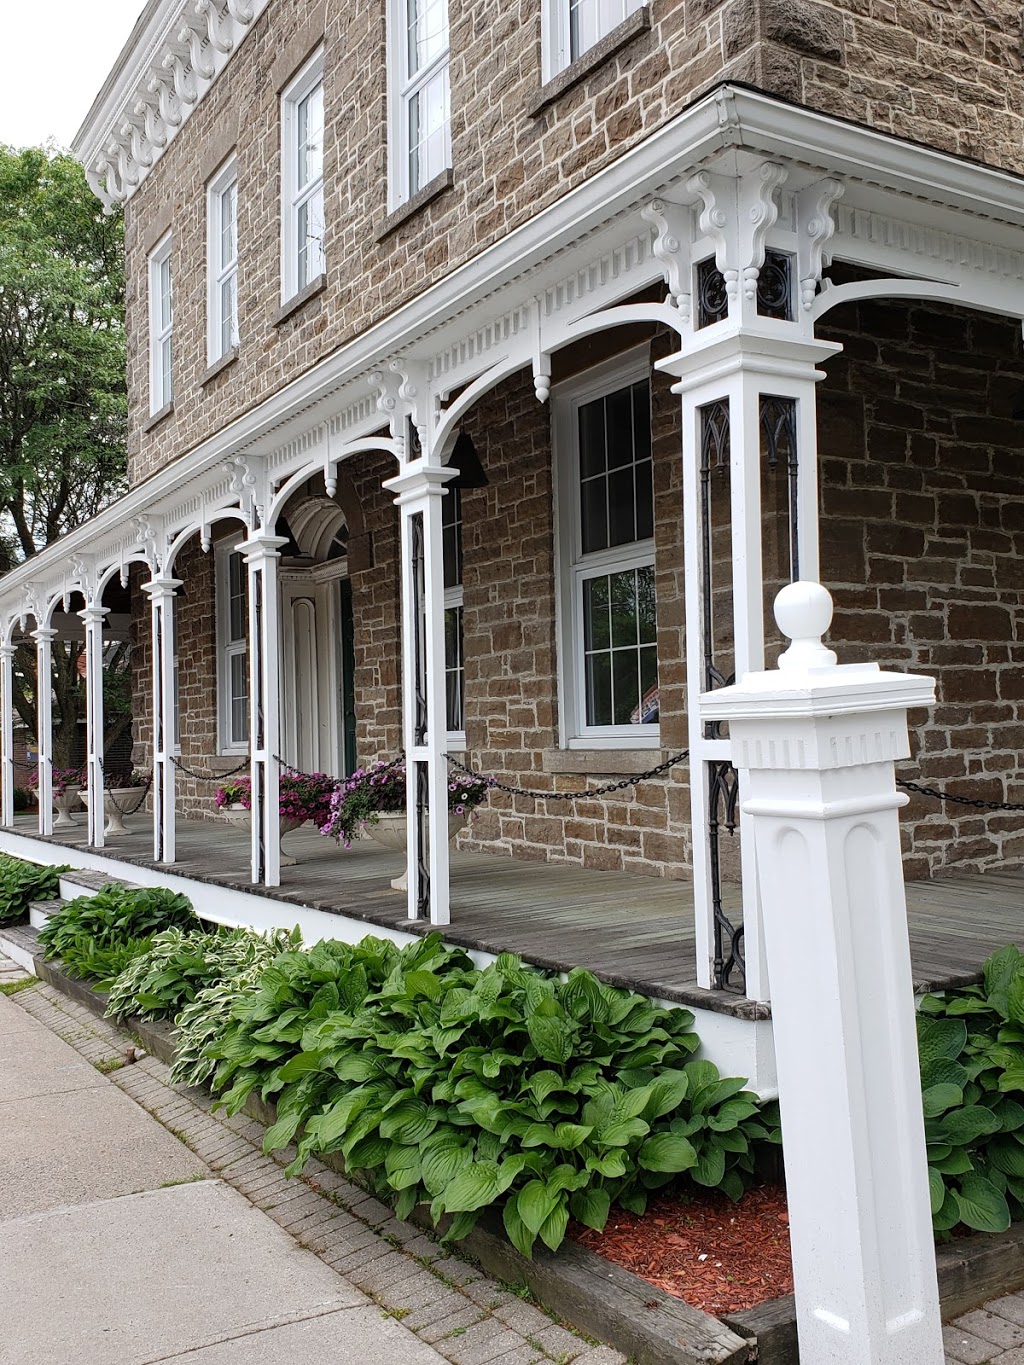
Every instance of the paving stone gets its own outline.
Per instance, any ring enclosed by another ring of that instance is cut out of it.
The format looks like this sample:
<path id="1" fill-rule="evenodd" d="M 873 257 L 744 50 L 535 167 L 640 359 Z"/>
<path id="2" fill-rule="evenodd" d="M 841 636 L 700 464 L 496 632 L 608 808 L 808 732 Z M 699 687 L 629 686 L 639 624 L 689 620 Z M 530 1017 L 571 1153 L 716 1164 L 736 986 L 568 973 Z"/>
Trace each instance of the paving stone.
<path id="1" fill-rule="evenodd" d="M 610 1347 L 606 1346 L 599 1346 L 587 1349 L 573 1361 L 572 1365 L 628 1365 L 627 1357 Z"/>
<path id="2" fill-rule="evenodd" d="M 447 1289 L 435 1280 L 438 1291 L 433 1301 L 416 1310 L 403 1321 L 418 1335 L 422 1335 L 422 1331 L 444 1320 L 451 1319 L 454 1315 L 466 1311 L 467 1303 L 465 1297 L 456 1290 Z M 479 1317 L 481 1312 L 477 1309 L 474 1314 Z"/>
<path id="3" fill-rule="evenodd" d="M 576 1336 L 562 1327 L 549 1321 L 547 1326 L 542 1331 L 528 1334 L 529 1341 L 542 1347 L 545 1353 L 556 1361 L 565 1358 L 572 1360 L 576 1358 L 585 1344 Z"/>
<path id="4" fill-rule="evenodd" d="M 947 1359 L 957 1362 L 961 1365 L 987 1365 L 994 1355 L 999 1355 L 999 1349 L 990 1342 L 955 1327 L 948 1326 L 943 1328 L 943 1338 Z"/>
<path id="5" fill-rule="evenodd" d="M 450 1256 L 443 1256 L 437 1260 L 433 1262 L 432 1269 L 436 1274 L 442 1275 L 447 1279 L 456 1284 L 462 1286 L 484 1278 L 483 1273 L 476 1267 L 456 1257 Z"/>
<path id="6" fill-rule="evenodd" d="M 988 1311 L 1017 1325 L 1024 1326 L 1024 1294 L 1014 1294 L 1001 1297 L 990 1301 L 984 1306 Z"/>
<path id="7" fill-rule="evenodd" d="M 525 1337 L 535 1337 L 551 1325 L 551 1320 L 540 1309 L 529 1303 L 513 1297 L 512 1301 L 495 1309 L 495 1315 L 509 1327 Z"/>
<path id="8" fill-rule="evenodd" d="M 493 1319 L 487 1318 L 468 1327 L 465 1332 L 457 1336 L 443 1338 L 436 1343 L 438 1347 L 454 1365 L 486 1365 L 507 1352 L 509 1341 L 508 1329 Z M 521 1341 L 513 1344 L 527 1346 L 525 1342 Z"/>
<path id="9" fill-rule="evenodd" d="M 392 1259 L 382 1258 L 372 1262 L 365 1273 L 350 1272 L 350 1278 L 365 1292 L 373 1297 L 384 1297 L 407 1280 L 415 1278 L 421 1267 L 401 1254 L 396 1253 Z"/>
<path id="10" fill-rule="evenodd" d="M 464 1329 L 468 1332 L 469 1327 L 480 1320 L 481 1314 L 474 1304 L 463 1307 L 446 1317 L 434 1322 L 421 1330 L 413 1328 L 418 1336 L 429 1344 L 439 1343 L 446 1338 L 450 1338 L 451 1333 Z M 407 1325 L 411 1325 L 411 1319 L 406 1319 Z M 460 1296 L 462 1303 L 467 1302 Z"/>
<path id="11" fill-rule="evenodd" d="M 958 1318 L 952 1325 L 955 1331 L 964 1331 L 1000 1347 L 1004 1350 L 1024 1344 L 1024 1328 L 1008 1321 L 990 1311 L 979 1309 Z"/>

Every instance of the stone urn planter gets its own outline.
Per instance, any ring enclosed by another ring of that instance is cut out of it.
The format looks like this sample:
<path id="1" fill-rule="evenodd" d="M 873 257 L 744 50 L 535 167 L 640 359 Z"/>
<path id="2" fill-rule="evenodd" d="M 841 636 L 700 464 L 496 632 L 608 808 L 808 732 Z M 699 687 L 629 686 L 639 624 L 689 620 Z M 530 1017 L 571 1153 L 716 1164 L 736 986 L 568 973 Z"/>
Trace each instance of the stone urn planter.
<path id="1" fill-rule="evenodd" d="M 405 811 L 395 812 L 379 813 L 377 823 L 367 825 L 365 832 L 377 843 L 390 851 L 399 852 L 404 856 L 406 852 L 407 842 L 407 817 Z M 467 821 L 466 815 L 448 813 L 448 841 L 452 841 L 460 829 L 464 827 Z M 407 869 L 400 876 L 393 879 L 390 884 L 394 890 L 404 892 L 408 891 Z"/>
<path id="2" fill-rule="evenodd" d="M 251 829 L 250 810 L 239 803 L 233 803 L 222 807 L 222 812 L 230 822 L 242 828 Z M 280 816 L 279 821 L 280 835 L 282 841 L 285 835 L 298 828 L 305 823 L 305 819 Z M 280 866 L 294 866 L 298 863 L 298 859 L 284 850 L 282 842 L 280 854 Z"/>
<path id="3" fill-rule="evenodd" d="M 129 835 L 135 832 L 124 825 L 124 816 L 134 814 L 141 809 L 148 788 L 144 786 L 129 786 L 104 790 L 105 835 Z M 82 789 L 77 793 L 83 806 L 88 810 L 89 804 L 89 789 Z"/>
<path id="4" fill-rule="evenodd" d="M 81 792 L 80 784 L 68 784 L 61 793 L 54 793 L 52 801 L 56 817 L 53 823 L 53 828 L 58 829 L 71 827 L 77 824 L 72 814 Z"/>

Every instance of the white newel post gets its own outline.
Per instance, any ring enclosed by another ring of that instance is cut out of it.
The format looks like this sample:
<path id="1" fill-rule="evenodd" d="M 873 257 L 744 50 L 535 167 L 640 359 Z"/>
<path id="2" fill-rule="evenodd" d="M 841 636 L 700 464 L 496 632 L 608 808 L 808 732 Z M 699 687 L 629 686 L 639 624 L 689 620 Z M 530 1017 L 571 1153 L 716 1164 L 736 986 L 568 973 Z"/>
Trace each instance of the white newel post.
<path id="1" fill-rule="evenodd" d="M 446 483 L 457 476 L 458 470 L 417 460 L 383 485 L 394 494 L 401 518 L 401 555 L 403 740 L 407 773 L 407 849 L 408 917 L 442 925 L 450 923 L 450 904 L 446 738 L 444 602 L 442 506 Z"/>
<path id="2" fill-rule="evenodd" d="M 88 824 L 88 843 L 97 849 L 104 846 L 105 811 L 104 750 L 104 723 L 103 624 L 109 609 L 94 603 L 79 613 L 85 625 L 87 756 Z"/>
<path id="3" fill-rule="evenodd" d="M 0 823 L 9 827 L 14 825 L 14 801 L 15 775 L 13 749 L 13 666 L 16 647 L 12 642 L 5 642 L 0 645 L 0 800 L 2 807 L 0 814 Z"/>
<path id="4" fill-rule="evenodd" d="M 182 581 L 172 577 L 155 577 L 143 585 L 151 600 L 153 772 L 152 777 L 154 853 L 155 862 L 174 863 L 176 839 L 175 774 L 172 759 L 174 740 L 174 612 L 175 594 Z"/>
<path id="5" fill-rule="evenodd" d="M 840 666 L 819 639 L 831 622 L 831 598 L 818 583 L 798 582 L 783 590 L 776 599 L 776 620 L 792 642 L 775 671 L 748 673 L 738 684 L 701 697 L 702 715 L 728 723 L 741 778 L 743 823 L 754 836 L 773 1009 L 801 1359 L 815 1365 L 941 1365 L 943 1357 L 931 1219 L 898 813 L 908 799 L 896 791 L 894 762 L 908 756 L 907 708 L 934 703 L 934 680 L 886 672 L 871 664 Z"/>
<path id="6" fill-rule="evenodd" d="M 288 543 L 286 538 L 261 531 L 252 531 L 241 547 L 248 570 L 249 630 L 249 706 L 251 806 L 251 882 L 271 887 L 280 885 L 279 755 L 280 751 L 280 642 L 278 570 L 280 547 Z"/>
<path id="7" fill-rule="evenodd" d="M 52 707 L 53 695 L 52 672 L 52 645 L 57 633 L 54 628 L 38 628 L 33 632 L 37 648 L 37 684 L 36 688 L 38 763 L 38 827 L 40 835 L 51 836 L 53 829 L 52 730 Z"/>

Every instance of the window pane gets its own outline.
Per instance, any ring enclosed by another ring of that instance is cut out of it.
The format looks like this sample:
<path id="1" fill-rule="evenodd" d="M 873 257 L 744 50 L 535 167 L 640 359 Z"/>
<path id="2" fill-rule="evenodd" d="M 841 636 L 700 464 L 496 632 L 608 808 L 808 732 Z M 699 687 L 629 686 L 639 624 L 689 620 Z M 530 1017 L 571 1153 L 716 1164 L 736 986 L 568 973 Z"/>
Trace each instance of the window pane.
<path id="1" fill-rule="evenodd" d="M 637 722 L 639 718 L 639 658 L 636 650 L 614 650 L 612 656 L 613 694 L 613 723 L 623 725 Z"/>
<path id="2" fill-rule="evenodd" d="M 584 581 L 584 637 L 586 650 L 607 649 L 611 642 L 609 604 L 609 578 L 604 576 Z"/>
<path id="3" fill-rule="evenodd" d="M 172 341 L 169 335 L 160 343 L 160 407 L 171 401 L 173 395 L 172 374 Z"/>
<path id="4" fill-rule="evenodd" d="M 229 266 L 236 256 L 236 186 L 233 182 L 225 188 L 220 197 L 220 268 L 223 269 Z"/>
<path id="5" fill-rule="evenodd" d="M 298 104 L 297 115 L 298 155 L 297 162 L 297 187 L 300 191 L 312 182 L 321 178 L 323 171 L 323 88 L 321 82 Z"/>
<path id="6" fill-rule="evenodd" d="M 582 584 L 586 706 L 587 725 L 651 724 L 658 719 L 657 686 L 656 617 L 653 564 L 584 580 Z"/>
<path id="7" fill-rule="evenodd" d="M 221 315 L 220 338 L 222 354 L 237 344 L 237 319 L 236 276 L 233 271 L 220 284 L 220 311 Z"/>
<path id="8" fill-rule="evenodd" d="M 159 319 L 161 332 L 172 326 L 172 313 L 173 305 L 172 294 L 171 263 L 169 256 L 161 261 L 159 267 Z"/>
<path id="9" fill-rule="evenodd" d="M 580 512 L 582 553 L 587 554 L 653 536 L 653 499 L 649 409 L 650 401 L 649 385 L 646 380 L 618 390 L 579 407 L 578 422 L 580 469 Z"/>
<path id="10" fill-rule="evenodd" d="M 641 567 L 637 572 L 638 638 L 642 644 L 655 644 L 657 631 L 655 577 L 654 566 Z"/>
<path id="11" fill-rule="evenodd" d="M 324 234 L 323 209 L 323 192 L 321 186 L 298 208 L 297 223 L 298 264 L 297 286 L 300 290 L 319 276 L 324 270 L 323 238 Z"/>
<path id="12" fill-rule="evenodd" d="M 449 732 L 461 732 L 464 728 L 464 655 L 463 608 L 459 606 L 445 609 L 446 704 L 446 727 Z"/>
<path id="13" fill-rule="evenodd" d="M 463 568 L 461 501 L 461 490 L 449 486 L 442 504 L 443 555 L 444 579 L 445 588 L 455 587 L 462 582 Z"/>
<path id="14" fill-rule="evenodd" d="M 634 458 L 633 425 L 632 411 L 633 399 L 633 387 L 610 393 L 605 400 L 608 462 L 609 469 L 615 469 L 632 463 Z"/>
<path id="15" fill-rule="evenodd" d="M 588 725 L 608 725 L 612 723 L 612 706 L 610 653 L 600 653 L 586 657 L 586 708 Z"/>
<path id="16" fill-rule="evenodd" d="M 247 595 L 248 591 L 247 570 L 241 554 L 234 551 L 229 557 L 228 563 L 229 591 L 229 641 L 234 642 L 247 638 Z"/>
<path id="17" fill-rule="evenodd" d="M 580 457 L 580 476 L 585 479 L 603 473 L 606 468 L 604 405 L 603 398 L 580 406 L 578 413 Z"/>
<path id="18" fill-rule="evenodd" d="M 449 111 L 448 68 L 444 65 L 409 99 L 409 168 L 410 194 L 414 193 L 443 171 L 448 163 L 447 132 Z"/>
<path id="19" fill-rule="evenodd" d="M 582 552 L 586 554 L 605 549 L 609 543 L 608 533 L 607 482 L 604 477 L 584 481 L 581 487 L 581 534 Z"/>
<path id="20" fill-rule="evenodd" d="M 647 0 L 570 0 L 569 27 L 570 60 L 574 60 L 624 20 L 630 14 L 641 7 Z"/>
<path id="21" fill-rule="evenodd" d="M 609 513 L 609 545 L 614 546 L 627 544 L 639 538 L 636 533 L 636 502 L 633 466 L 632 465 L 610 472 L 607 480 Z"/>
<path id="22" fill-rule="evenodd" d="M 444 52 L 447 45 L 447 0 L 408 0 L 408 75 L 414 75 Z"/>
<path id="23" fill-rule="evenodd" d="M 654 534 L 653 489 L 653 466 L 650 460 L 638 461 L 635 467 L 635 523 L 637 540 L 651 539 Z"/>
<path id="24" fill-rule="evenodd" d="M 230 743 L 235 744 L 245 743 L 248 737 L 248 691 L 247 658 L 243 650 L 229 656 Z"/>

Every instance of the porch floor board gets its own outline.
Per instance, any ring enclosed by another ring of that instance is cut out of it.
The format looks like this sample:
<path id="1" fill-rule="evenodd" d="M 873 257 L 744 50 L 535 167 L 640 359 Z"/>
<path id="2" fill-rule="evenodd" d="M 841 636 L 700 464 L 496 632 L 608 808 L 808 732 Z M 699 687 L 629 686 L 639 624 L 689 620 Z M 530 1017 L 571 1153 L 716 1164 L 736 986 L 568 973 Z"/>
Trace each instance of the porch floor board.
<path id="1" fill-rule="evenodd" d="M 513 951 L 539 966 L 562 971 L 583 964 L 607 981 L 664 998 L 749 1018 L 764 1017 L 768 1011 L 735 995 L 703 991 L 696 985 L 692 887 L 689 883 L 453 850 L 451 862 L 451 924 L 443 930 L 447 941 L 491 952 Z M 178 819 L 176 874 L 366 921 L 368 925 L 423 933 L 430 927 L 406 920 L 404 895 L 389 887 L 402 868 L 401 857 L 364 838 L 346 852 L 307 827 L 287 835 L 284 847 L 300 859 L 296 866 L 282 868 L 282 887 L 259 893 L 250 883 L 248 832 L 219 822 Z M 941 989 L 975 980 L 987 955 L 1011 941 L 1024 946 L 1024 873 L 1009 871 L 907 884 L 913 975 L 918 990 Z M 139 817 L 129 823 L 133 835 L 112 839 L 103 851 L 107 856 L 153 867 L 148 823 Z M 85 847 L 85 821 L 54 834 L 56 842 Z M 738 887 L 725 887 L 726 912 L 736 924 L 741 918 Z M 33 817 L 18 817 L 15 830 L 30 836 L 36 831 Z"/>

